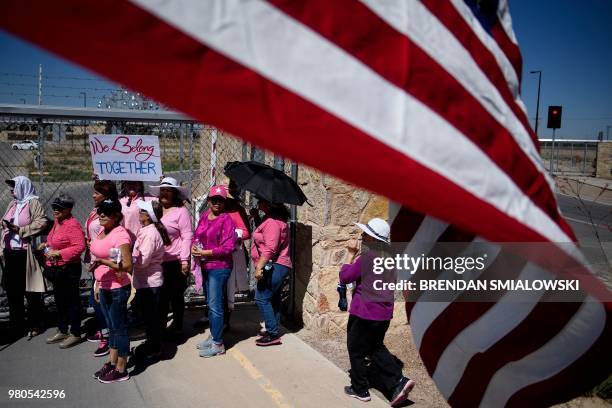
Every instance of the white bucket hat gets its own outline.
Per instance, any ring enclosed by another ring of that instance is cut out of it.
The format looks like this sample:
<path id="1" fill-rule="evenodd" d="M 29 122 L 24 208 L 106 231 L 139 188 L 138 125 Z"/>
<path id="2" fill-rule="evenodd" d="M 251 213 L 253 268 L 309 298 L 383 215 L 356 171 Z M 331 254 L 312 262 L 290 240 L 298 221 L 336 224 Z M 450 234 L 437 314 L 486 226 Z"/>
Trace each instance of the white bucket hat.
<path id="1" fill-rule="evenodd" d="M 147 212 L 152 221 L 155 223 L 159 222 L 159 221 L 153 209 L 152 202 L 152 201 L 137 200 L 137 204 L 138 208 Z"/>
<path id="2" fill-rule="evenodd" d="M 153 195 L 159 197 L 160 193 L 160 188 L 173 188 L 177 190 L 181 199 L 186 200 L 190 199 L 190 194 L 189 190 L 185 187 L 181 186 L 178 181 L 174 178 L 170 177 L 164 177 L 159 185 L 155 186 L 150 186 L 150 190 Z"/>
<path id="3" fill-rule="evenodd" d="M 368 235 L 378 240 L 386 243 L 390 243 L 390 228 L 387 222 L 382 219 L 378 218 L 372 218 L 367 224 L 355 223 L 354 224 L 364 231 Z"/>

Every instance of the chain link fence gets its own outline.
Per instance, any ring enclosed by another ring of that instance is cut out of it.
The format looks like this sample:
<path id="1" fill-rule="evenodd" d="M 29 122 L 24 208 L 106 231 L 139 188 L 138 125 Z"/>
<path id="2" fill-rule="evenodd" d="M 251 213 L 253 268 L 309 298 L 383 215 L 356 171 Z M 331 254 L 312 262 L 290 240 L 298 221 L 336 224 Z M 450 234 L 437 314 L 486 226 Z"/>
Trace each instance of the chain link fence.
<path id="1" fill-rule="evenodd" d="M 291 163 L 286 163 L 281 159 L 251 146 L 210 126 L 199 124 L 172 112 L 110 111 L 95 109 L 63 109 L 28 108 L 10 109 L 0 107 L 0 180 L 5 180 L 20 175 L 29 177 L 32 181 L 48 216 L 52 214 L 50 205 L 54 198 L 63 193 L 68 194 L 75 199 L 74 215 L 83 226 L 93 206 L 93 170 L 89 145 L 89 134 L 119 134 L 158 135 L 164 176 L 174 177 L 190 189 L 192 199 L 187 205 L 197 226 L 200 213 L 206 209 L 207 193 L 211 185 L 228 183 L 222 169 L 227 162 L 256 159 L 291 173 Z M 12 199 L 6 185 L 3 181 L 0 188 L 0 211 L 4 212 Z M 196 291 L 192 281 L 185 295 L 187 303 L 197 303 L 203 300 L 202 292 Z M 84 266 L 81 284 L 84 297 L 92 283 L 92 278 Z M 0 292 L 0 315 L 6 307 L 4 293 Z M 254 205 L 247 193 L 244 198 L 247 205 Z M 238 294 L 236 301 L 248 298 L 247 294 Z M 145 182 L 145 190 L 150 186 L 158 183 Z M 52 303 L 52 296 L 47 296 L 46 303 Z"/>

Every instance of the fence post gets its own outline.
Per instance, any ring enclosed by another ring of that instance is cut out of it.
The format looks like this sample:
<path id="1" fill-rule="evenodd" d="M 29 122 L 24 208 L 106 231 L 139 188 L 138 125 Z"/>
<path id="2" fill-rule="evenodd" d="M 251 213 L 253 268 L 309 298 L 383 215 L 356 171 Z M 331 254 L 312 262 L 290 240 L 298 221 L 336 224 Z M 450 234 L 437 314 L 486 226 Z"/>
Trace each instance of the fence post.
<path id="1" fill-rule="evenodd" d="M 296 247 L 297 225 L 297 205 L 291 205 L 290 210 L 290 221 L 289 225 L 290 229 L 290 255 L 293 268 L 291 269 L 290 280 L 290 293 L 288 310 L 288 314 L 291 318 L 291 321 L 295 319 L 294 312 L 295 314 L 295 288 L 296 266 Z M 291 161 L 291 177 L 297 184 L 298 180 L 298 163 Z"/>
<path id="2" fill-rule="evenodd" d="M 38 161 L 39 181 L 39 189 L 38 194 L 42 197 L 44 190 L 44 178 L 43 174 L 44 170 L 44 130 L 42 118 L 37 119 L 38 127 L 38 141 L 39 157 Z"/>
<path id="3" fill-rule="evenodd" d="M 184 145 L 183 147 L 184 141 L 184 135 L 186 126 L 185 125 L 181 123 L 179 126 L 179 168 L 180 178 L 183 179 L 183 169 Z"/>

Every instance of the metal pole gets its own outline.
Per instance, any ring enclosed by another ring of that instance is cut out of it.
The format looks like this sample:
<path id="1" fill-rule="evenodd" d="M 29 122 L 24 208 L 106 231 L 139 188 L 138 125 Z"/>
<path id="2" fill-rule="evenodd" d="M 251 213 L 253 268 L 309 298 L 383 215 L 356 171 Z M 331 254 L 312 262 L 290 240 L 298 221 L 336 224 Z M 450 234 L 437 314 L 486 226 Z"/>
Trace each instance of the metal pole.
<path id="1" fill-rule="evenodd" d="M 539 104 L 540 100 L 541 80 L 542 71 L 538 70 L 536 71 L 531 71 L 532 75 L 534 73 L 538 73 L 539 77 L 538 80 L 538 85 L 537 102 L 536 111 L 535 128 L 535 132 L 536 136 L 538 136 L 539 116 Z"/>
<path id="2" fill-rule="evenodd" d="M 86 107 L 87 107 L 86 101 L 87 99 L 86 92 L 81 92 L 79 93 L 83 95 L 83 106 Z"/>
<path id="3" fill-rule="evenodd" d="M 559 172 L 559 162 L 560 150 L 562 143 L 557 143 L 556 152 L 556 171 Z"/>
<path id="4" fill-rule="evenodd" d="M 184 135 L 186 128 L 187 127 L 183 124 L 182 123 L 179 127 L 179 171 L 181 175 L 181 178 L 183 178 L 183 168 L 184 146 L 183 148 L 184 142 Z"/>
<path id="5" fill-rule="evenodd" d="M 38 105 L 42 105 L 42 64 L 39 64 L 39 68 L 38 85 Z"/>
<path id="6" fill-rule="evenodd" d="M 193 124 L 191 123 L 187 126 L 189 133 L 189 170 L 189 183 L 190 191 L 193 195 L 193 190 L 194 168 L 193 170 L 194 162 L 194 141 Z M 195 214 L 194 212 L 193 217 L 195 221 Z M 194 205 L 194 211 L 196 210 Z"/>
<path id="7" fill-rule="evenodd" d="M 583 166 L 582 173 L 584 174 L 586 169 L 587 153 L 587 144 L 585 141 L 584 145 L 584 149 Z"/>
<path id="8" fill-rule="evenodd" d="M 293 265 L 290 276 L 290 282 L 289 315 L 293 320 L 295 311 L 296 294 L 295 291 L 296 269 L 296 247 L 297 225 L 297 205 L 291 205 L 290 210 L 290 254 Z M 293 162 L 291 164 L 291 176 L 293 180 L 298 181 L 298 167 L 297 163 Z"/>
<path id="9" fill-rule="evenodd" d="M 284 159 L 283 157 L 278 155 L 274 155 L 274 158 L 273 167 L 278 170 L 284 171 Z"/>
<path id="10" fill-rule="evenodd" d="M 571 162 L 571 167 L 573 168 L 575 167 L 574 156 L 574 147 L 573 143 L 570 144 L 571 152 L 570 158 Z"/>
<path id="11" fill-rule="evenodd" d="M 42 118 L 38 118 L 38 147 L 39 153 L 38 151 L 39 157 L 38 165 L 39 175 L 39 189 L 38 193 L 42 199 L 44 191 L 44 179 L 43 175 L 44 169 L 44 130 L 43 125 Z"/>
<path id="12" fill-rule="evenodd" d="M 609 140 L 609 133 L 610 129 L 612 126 L 608 126 L 610 125 L 606 126 L 606 140 Z"/>
<path id="13" fill-rule="evenodd" d="M 248 157 L 248 143 L 243 141 L 242 144 L 242 150 L 241 161 L 247 161 Z"/>
<path id="14" fill-rule="evenodd" d="M 550 167 L 550 171 L 552 175 L 554 171 L 553 166 L 554 153 L 555 143 L 555 130 L 557 130 L 553 128 L 553 132 L 551 146 L 551 150 Z"/>

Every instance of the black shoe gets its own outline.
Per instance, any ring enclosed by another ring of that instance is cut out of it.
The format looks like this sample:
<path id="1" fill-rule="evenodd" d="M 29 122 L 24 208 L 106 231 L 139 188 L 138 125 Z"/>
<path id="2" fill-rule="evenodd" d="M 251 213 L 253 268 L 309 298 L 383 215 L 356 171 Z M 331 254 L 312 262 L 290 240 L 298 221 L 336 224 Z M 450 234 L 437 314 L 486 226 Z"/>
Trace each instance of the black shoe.
<path id="1" fill-rule="evenodd" d="M 345 394 L 349 396 L 357 399 L 364 402 L 367 402 L 371 400 L 371 398 L 370 394 L 368 390 L 366 390 L 363 392 L 359 393 L 355 392 L 355 391 L 352 386 L 345 386 L 344 389 Z"/>
<path id="2" fill-rule="evenodd" d="M 282 344 L 280 337 L 281 336 L 275 335 L 277 336 L 273 336 L 268 333 L 266 335 L 256 339 L 256 345 L 259 346 L 267 346 L 278 345 Z"/>
<path id="3" fill-rule="evenodd" d="M 407 400 L 409 394 L 412 390 L 416 384 L 414 380 L 409 379 L 403 376 L 398 384 L 394 389 L 391 400 L 390 401 L 390 405 L 393 407 L 399 406 L 399 405 Z"/>

